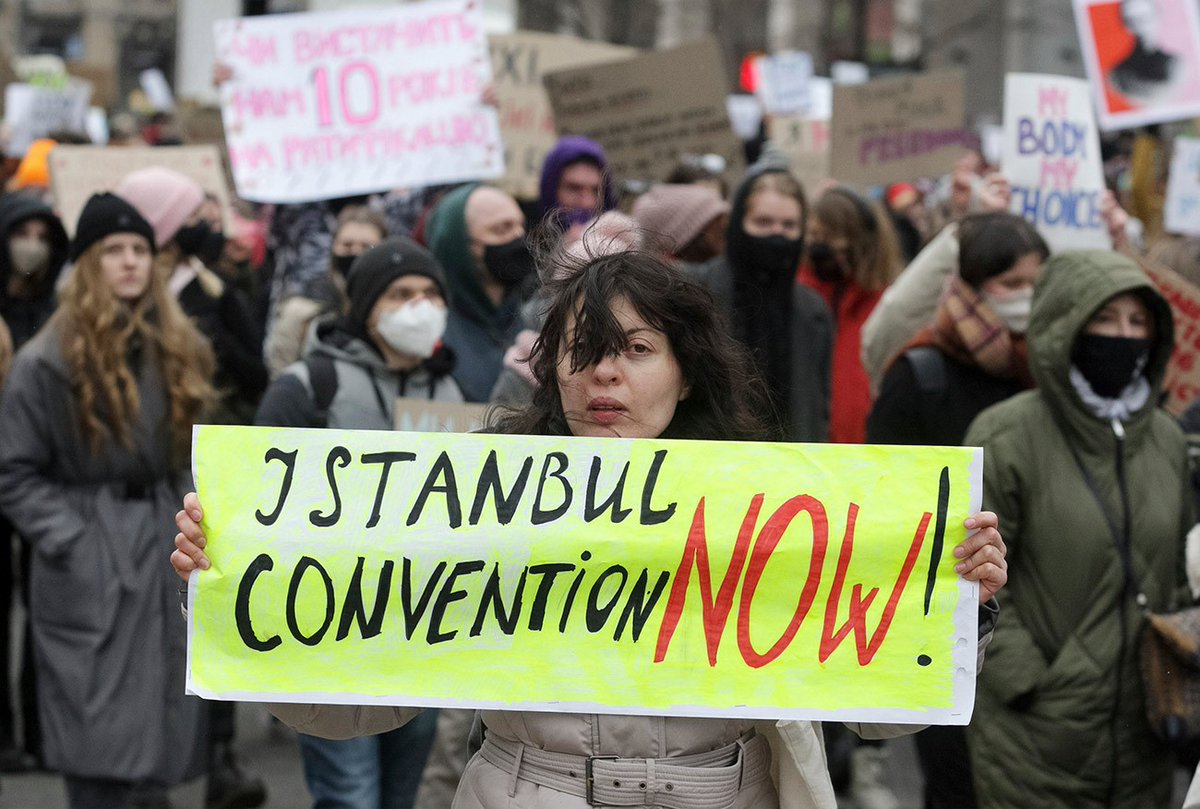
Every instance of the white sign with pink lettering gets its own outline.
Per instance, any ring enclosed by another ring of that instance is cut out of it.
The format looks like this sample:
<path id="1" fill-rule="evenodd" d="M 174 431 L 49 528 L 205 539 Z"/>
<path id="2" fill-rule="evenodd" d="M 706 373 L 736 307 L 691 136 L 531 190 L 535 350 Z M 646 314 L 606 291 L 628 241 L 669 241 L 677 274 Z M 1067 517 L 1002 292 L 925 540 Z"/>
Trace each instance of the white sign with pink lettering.
<path id="1" fill-rule="evenodd" d="M 222 113 L 233 174 L 239 195 L 247 200 L 282 203 L 305 202 L 408 187 L 500 176 L 505 166 L 496 110 L 481 100 L 491 74 L 480 0 L 432 0 L 356 11 L 276 15 L 220 21 L 215 24 L 217 58 L 234 75 L 220 87 Z"/>

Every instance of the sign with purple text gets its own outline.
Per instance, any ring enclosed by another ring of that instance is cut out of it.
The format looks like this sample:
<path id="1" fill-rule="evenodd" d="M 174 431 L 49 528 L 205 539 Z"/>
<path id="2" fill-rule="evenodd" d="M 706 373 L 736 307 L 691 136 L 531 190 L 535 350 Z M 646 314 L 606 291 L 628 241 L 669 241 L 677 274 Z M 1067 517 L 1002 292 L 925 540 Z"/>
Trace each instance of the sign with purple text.
<path id="1" fill-rule="evenodd" d="M 221 104 L 231 164 L 239 195 L 248 200 L 283 203 L 310 201 L 399 188 L 499 176 L 505 170 L 496 110 L 482 103 L 481 95 L 492 73 L 478 0 L 432 0 L 425 2 L 342 12 L 276 15 L 220 21 L 215 25 L 217 60 L 233 69 L 233 78 L 221 86 Z"/>
<path id="2" fill-rule="evenodd" d="M 964 150 L 978 148 L 978 134 L 965 126 L 965 93 L 964 74 L 960 71 L 947 71 L 927 74 L 888 77 L 856 85 L 843 85 L 834 87 L 831 129 L 831 175 L 841 182 L 864 187 L 945 175 Z"/>
<path id="3" fill-rule="evenodd" d="M 1073 0 L 1080 42 L 1099 114 L 1099 124 L 1105 131 L 1200 116 L 1200 5 L 1194 0 Z"/>
<path id="4" fill-rule="evenodd" d="M 1010 74 L 1006 76 L 1004 122 L 1003 169 L 1013 188 L 1010 210 L 1035 225 L 1053 251 L 1068 249 L 1111 249 L 1111 241 L 1101 215 L 1101 203 L 1104 187 L 1098 135 L 1086 81 L 1054 75 L 1030 74 Z"/>

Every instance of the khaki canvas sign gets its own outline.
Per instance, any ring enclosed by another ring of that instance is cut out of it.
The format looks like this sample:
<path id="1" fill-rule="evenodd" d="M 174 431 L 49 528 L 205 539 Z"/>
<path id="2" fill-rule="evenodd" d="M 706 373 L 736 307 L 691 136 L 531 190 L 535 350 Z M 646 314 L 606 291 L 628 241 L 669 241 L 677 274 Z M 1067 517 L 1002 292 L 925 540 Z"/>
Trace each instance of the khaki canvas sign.
<path id="1" fill-rule="evenodd" d="M 470 432 L 483 427 L 487 406 L 480 404 L 436 402 L 406 398 L 397 399 L 395 406 L 395 430 L 412 432 Z"/>
<path id="2" fill-rule="evenodd" d="M 824 119 L 795 116 L 774 116 L 769 121 L 768 136 L 772 144 L 787 156 L 792 172 L 809 193 L 814 193 L 821 183 L 830 176 L 830 122 Z"/>
<path id="3" fill-rule="evenodd" d="M 49 161 L 51 184 L 56 206 L 68 231 L 72 234 L 82 206 L 92 194 L 114 189 L 126 175 L 135 170 L 156 165 L 176 170 L 194 180 L 207 192 L 214 194 L 220 202 L 222 210 L 228 210 L 230 194 L 218 148 L 212 145 L 168 147 L 110 147 L 59 145 L 51 151 Z"/>
<path id="4" fill-rule="evenodd" d="M 946 174 L 963 149 L 979 147 L 979 136 L 965 126 L 965 91 L 964 74 L 958 70 L 921 75 L 889 77 L 857 85 L 837 86 L 834 91 L 832 123 L 832 174 L 838 181 L 861 186 L 878 185 Z"/>
<path id="5" fill-rule="evenodd" d="M 720 48 L 711 40 L 674 49 L 650 53 L 628 60 L 595 67 L 554 72 L 545 76 L 545 83 L 560 134 L 584 135 L 597 141 L 605 148 L 617 180 L 656 181 L 666 176 L 682 154 L 717 154 L 726 160 L 726 176 L 732 181 L 741 176 L 743 162 L 740 142 L 732 131 L 726 106 L 727 85 Z"/>
<path id="6" fill-rule="evenodd" d="M 553 114 L 543 83 L 544 74 L 554 71 L 622 60 L 638 54 L 636 49 L 552 34 L 522 31 L 509 34 L 489 36 L 488 41 L 500 120 L 500 127 L 505 149 L 506 175 L 495 183 L 516 197 L 528 199 L 537 199 L 540 171 L 546 154 L 552 148 L 558 137 Z"/>

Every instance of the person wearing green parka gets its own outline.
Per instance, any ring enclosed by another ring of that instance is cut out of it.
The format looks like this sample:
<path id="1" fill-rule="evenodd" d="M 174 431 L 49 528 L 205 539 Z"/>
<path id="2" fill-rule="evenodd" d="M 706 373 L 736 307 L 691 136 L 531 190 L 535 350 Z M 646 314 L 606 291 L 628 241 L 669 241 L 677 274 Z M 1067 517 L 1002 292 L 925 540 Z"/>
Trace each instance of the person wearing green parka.
<path id="1" fill-rule="evenodd" d="M 999 515 L 1009 550 L 1009 585 L 1000 596 L 1002 619 L 978 682 L 976 716 L 968 734 L 979 807 L 994 807 L 1165 807 L 1171 802 L 1173 759 L 1147 721 L 1138 659 L 1145 610 L 1164 611 L 1178 607 L 1183 597 L 1183 541 L 1193 521 L 1183 433 L 1158 404 L 1160 387 L 1173 346 L 1173 324 L 1169 306 L 1132 259 L 1107 251 L 1059 253 L 1047 262 L 1035 289 L 1028 339 L 1030 366 L 1038 387 L 984 410 L 969 427 L 966 444 L 985 448 L 984 506 Z"/>

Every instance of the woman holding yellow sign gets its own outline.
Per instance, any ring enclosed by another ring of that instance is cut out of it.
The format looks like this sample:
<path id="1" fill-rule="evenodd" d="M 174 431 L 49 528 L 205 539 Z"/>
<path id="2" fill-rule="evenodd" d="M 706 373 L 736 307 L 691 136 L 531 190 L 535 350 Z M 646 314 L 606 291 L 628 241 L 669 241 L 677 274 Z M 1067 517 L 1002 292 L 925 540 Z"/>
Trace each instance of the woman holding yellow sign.
<path id="1" fill-rule="evenodd" d="M 532 364 L 540 385 L 529 408 L 496 418 L 494 428 L 510 434 L 681 438 L 749 441 L 770 435 L 755 413 L 764 412 L 760 382 L 749 375 L 750 362 L 729 335 L 710 295 L 697 283 L 658 260 L 639 253 L 620 253 L 591 260 L 558 284 Z M 836 804 L 820 745 L 819 724 L 810 722 L 757 723 L 751 720 L 501 711 L 481 713 L 487 732 L 482 748 L 469 763 L 455 799 L 454 809 L 654 805 L 687 809 L 774 809 L 779 806 L 834 808 Z M 383 707 L 276 705 L 271 710 L 302 732 L 341 738 L 387 731 L 412 719 L 418 709 Z M 979 584 L 981 600 L 988 600 L 1006 581 L 1004 546 L 993 514 L 984 512 L 966 521 L 967 529 L 978 529 L 955 551 L 960 575 Z M 172 562 L 181 577 L 208 566 L 198 498 L 189 494 L 176 520 L 180 529 Z M 759 727 L 784 740 L 779 789 L 772 778 L 771 743 Z M 863 735 L 896 735 L 913 731 L 915 726 L 856 726 Z M 984 634 L 991 630 L 990 610 L 984 612 Z"/>

